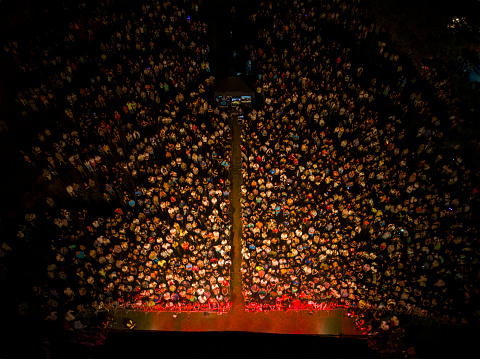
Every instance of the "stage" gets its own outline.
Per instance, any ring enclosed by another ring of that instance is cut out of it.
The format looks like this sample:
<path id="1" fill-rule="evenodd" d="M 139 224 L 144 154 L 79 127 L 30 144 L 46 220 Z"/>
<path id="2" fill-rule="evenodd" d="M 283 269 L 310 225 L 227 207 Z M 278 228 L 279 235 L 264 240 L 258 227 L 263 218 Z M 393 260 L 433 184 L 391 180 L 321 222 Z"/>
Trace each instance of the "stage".
<path id="1" fill-rule="evenodd" d="M 154 357 L 195 358 L 199 357 L 222 358 L 377 358 L 378 354 L 368 348 L 366 337 L 361 335 L 352 319 L 345 316 L 345 310 L 339 309 L 317 311 L 310 314 L 307 310 L 295 311 L 245 312 L 244 308 L 239 307 L 223 314 L 187 313 L 128 311 L 121 310 L 116 312 L 114 325 L 107 338 L 106 349 L 109 358 L 150 358 Z M 137 323 L 133 330 L 126 329 L 125 322 L 130 319 Z"/>
<path id="2" fill-rule="evenodd" d="M 111 329 L 116 330 L 126 330 L 125 320 L 131 319 L 137 324 L 134 330 L 149 331 L 185 331 L 189 332 L 222 331 L 229 331 L 263 333 L 288 334 L 325 335 L 335 336 L 339 335 L 346 336 L 357 336 L 361 335 L 352 319 L 344 315 L 345 310 L 341 309 L 324 310 L 316 311 L 311 314 L 306 310 L 294 311 L 296 310 L 261 312 L 255 313 L 246 311 L 242 308 L 233 307 L 229 312 L 221 314 L 198 312 L 189 313 L 159 312 L 147 312 L 135 310 L 118 310 L 115 315 L 115 323 Z"/>

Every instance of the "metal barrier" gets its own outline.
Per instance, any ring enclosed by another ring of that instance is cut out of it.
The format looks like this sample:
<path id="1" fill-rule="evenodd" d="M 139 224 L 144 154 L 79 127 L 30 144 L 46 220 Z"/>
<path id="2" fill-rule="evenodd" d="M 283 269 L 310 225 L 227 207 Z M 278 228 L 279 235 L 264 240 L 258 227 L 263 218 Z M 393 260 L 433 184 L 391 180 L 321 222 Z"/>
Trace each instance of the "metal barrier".
<path id="1" fill-rule="evenodd" d="M 230 310 L 232 306 L 232 302 L 220 303 L 216 305 L 211 303 L 207 303 L 203 304 L 199 303 L 189 304 L 168 302 L 164 303 L 157 303 L 154 305 L 146 302 L 141 304 L 137 302 L 135 303 L 126 302 L 119 305 L 118 309 L 123 310 L 130 310 L 148 312 L 161 312 L 184 313 L 202 313 L 206 312 L 213 313 L 226 313 Z"/>
<path id="2" fill-rule="evenodd" d="M 345 306 L 332 301 L 330 302 L 325 302 L 319 303 L 315 302 L 297 303 L 284 303 L 280 302 L 275 304 L 263 303 L 259 303 L 251 302 L 245 305 L 245 310 L 248 312 L 253 312 L 257 313 L 261 312 L 278 311 L 298 311 L 305 310 L 313 312 L 314 311 L 322 311 L 335 309 L 340 308 L 345 308 Z"/>

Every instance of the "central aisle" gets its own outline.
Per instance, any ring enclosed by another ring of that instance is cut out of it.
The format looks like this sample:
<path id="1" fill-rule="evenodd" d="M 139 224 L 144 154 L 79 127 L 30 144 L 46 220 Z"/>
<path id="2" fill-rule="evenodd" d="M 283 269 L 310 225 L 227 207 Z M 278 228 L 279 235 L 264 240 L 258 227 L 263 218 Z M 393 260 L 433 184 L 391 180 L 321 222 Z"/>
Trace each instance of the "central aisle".
<path id="1" fill-rule="evenodd" d="M 242 236 L 243 230 L 242 226 L 241 205 L 240 201 L 241 197 L 242 173 L 241 140 L 241 128 L 238 123 L 238 114 L 233 110 L 231 115 L 232 141 L 231 168 L 231 209 L 233 213 L 232 234 L 232 267 L 231 271 L 232 311 L 245 310 L 244 298 L 242 292 L 242 276 L 241 272 L 242 252 Z"/>

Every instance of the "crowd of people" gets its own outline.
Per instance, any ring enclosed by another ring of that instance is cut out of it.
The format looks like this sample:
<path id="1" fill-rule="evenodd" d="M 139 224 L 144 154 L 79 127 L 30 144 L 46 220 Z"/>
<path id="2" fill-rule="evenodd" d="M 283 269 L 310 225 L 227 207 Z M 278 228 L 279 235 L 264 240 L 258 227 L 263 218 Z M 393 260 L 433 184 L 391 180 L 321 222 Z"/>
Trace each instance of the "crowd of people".
<path id="1" fill-rule="evenodd" d="M 448 148 L 443 141 L 444 134 L 452 125 L 448 113 L 437 112 L 399 55 L 389 48 L 380 29 L 366 17 L 365 7 L 360 1 L 298 2 L 291 8 L 286 3 L 262 2 L 258 11 L 251 17 L 252 25 L 257 26 L 259 42 L 246 47 L 257 74 L 257 108 L 249 113 L 243 126 L 242 150 L 243 162 L 242 210 L 243 216 L 243 285 L 246 302 L 254 307 L 283 308 L 326 302 L 362 309 L 400 311 L 465 322 L 472 319 L 474 302 L 478 296 L 478 268 L 477 223 L 473 214 L 478 207 L 479 192 L 474 183 L 474 174 L 464 162 L 460 147 Z"/>
<path id="2" fill-rule="evenodd" d="M 140 7 L 125 12 L 121 2 L 107 2 L 95 9 L 79 9 L 81 13 L 93 14 L 89 21 L 78 19 L 70 24 L 70 33 L 65 38 L 67 53 L 60 59 L 55 45 L 42 47 L 54 35 L 47 33 L 30 52 L 45 52 L 37 63 L 24 61 L 22 45 L 12 43 L 12 51 L 20 69 L 46 67 L 51 76 L 40 84 L 18 92 L 18 104 L 24 116 L 57 116 L 53 126 L 39 132 L 33 147 L 21 150 L 25 161 L 42 172 L 45 182 L 57 190 L 45 195 L 44 212 L 29 215 L 30 225 L 19 230 L 18 237 L 46 236 L 53 260 L 46 269 L 46 280 L 40 280 L 34 288 L 35 295 L 42 299 L 46 320 L 53 321 L 64 316 L 67 326 L 72 327 L 77 314 L 104 309 L 131 308 L 182 310 L 227 310 L 230 305 L 231 228 L 230 215 L 230 181 L 228 176 L 230 164 L 231 136 L 227 113 L 211 106 L 214 81 L 209 65 L 209 49 L 206 39 L 206 24 L 201 22 L 197 3 L 190 1 L 180 3 L 148 1 Z M 79 23 L 99 24 L 93 33 Z M 84 54 L 78 50 L 86 41 L 88 45 Z M 42 227 L 32 234 L 31 226 Z"/>
<path id="3" fill-rule="evenodd" d="M 480 191 L 459 147 L 446 147 L 444 133 L 458 124 L 439 111 L 418 85 L 403 58 L 387 45 L 384 30 L 367 17 L 365 6 L 360 0 L 336 1 L 262 2 L 250 18 L 250 25 L 258 30 L 258 41 L 245 47 L 256 81 L 256 105 L 246 114 L 242 129 L 242 282 L 247 308 L 266 305 L 276 309 L 341 305 L 359 310 L 365 329 L 385 317 L 364 312 L 367 308 L 379 313 L 394 310 L 446 317 L 450 322 L 471 320 L 471 307 L 478 297 L 478 235 L 475 215 Z M 27 214 L 28 225 L 20 227 L 18 238 L 44 242 L 51 259 L 44 276 L 33 288 L 48 322 L 62 318 L 66 328 L 81 328 L 78 313 L 125 307 L 182 310 L 228 310 L 230 303 L 231 234 L 230 179 L 231 130 L 228 124 L 229 114 L 212 105 L 214 80 L 210 71 L 207 26 L 200 17 L 200 1 L 171 2 L 148 1 L 126 12 L 122 2 L 110 1 L 63 9 L 73 18 L 67 31 L 41 33 L 31 43 L 9 42 L 4 48 L 26 78 L 40 70 L 43 75 L 17 93 L 17 105 L 23 117 L 37 119 L 42 129 L 36 134 L 35 143 L 22 149 L 23 159 L 40 173 L 53 190 L 45 195 L 42 211 Z M 391 317 L 374 330 L 398 326 L 397 318 Z"/>

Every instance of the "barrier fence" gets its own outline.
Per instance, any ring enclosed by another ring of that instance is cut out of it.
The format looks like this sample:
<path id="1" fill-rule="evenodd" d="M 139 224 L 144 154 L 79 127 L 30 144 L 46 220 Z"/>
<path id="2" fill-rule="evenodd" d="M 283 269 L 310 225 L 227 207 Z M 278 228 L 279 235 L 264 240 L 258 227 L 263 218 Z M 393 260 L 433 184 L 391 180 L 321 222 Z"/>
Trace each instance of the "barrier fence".
<path id="1" fill-rule="evenodd" d="M 343 304 L 338 304 L 334 301 L 326 302 L 319 303 L 311 301 L 307 302 L 295 302 L 289 303 L 277 302 L 276 304 L 260 303 L 256 303 L 252 302 L 245 305 L 245 310 L 249 312 L 256 312 L 283 311 L 296 311 L 305 310 L 313 312 L 314 311 L 321 311 L 344 308 L 348 308 Z"/>
<path id="2" fill-rule="evenodd" d="M 232 308 L 232 302 L 218 303 L 206 303 L 202 304 L 197 302 L 193 304 L 175 303 L 171 302 L 161 303 L 154 303 L 156 304 L 141 302 L 132 303 L 130 302 L 125 302 L 123 303 L 119 303 L 117 310 L 135 310 L 147 312 L 165 312 L 180 313 L 184 312 L 189 314 L 192 313 L 202 313 L 206 312 L 219 314 L 222 313 L 227 313 Z"/>
<path id="3" fill-rule="evenodd" d="M 134 302 L 119 302 L 117 307 L 110 308 L 114 310 L 139 310 L 147 312 L 177 312 L 175 313 L 185 312 L 189 313 L 196 312 L 203 312 L 226 313 L 232 308 L 232 302 L 211 302 L 202 304 L 198 302 L 187 304 L 178 302 L 176 303 L 170 301 L 158 303 L 141 301 Z M 245 304 L 245 311 L 250 312 L 286 311 L 294 310 L 297 311 L 303 310 L 312 311 L 322 311 L 336 309 L 344 309 L 349 308 L 349 305 L 342 303 L 338 303 L 335 301 L 316 302 L 312 301 L 295 301 L 291 302 L 276 302 L 275 304 L 267 303 L 260 303 L 250 302 Z"/>

